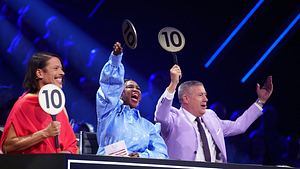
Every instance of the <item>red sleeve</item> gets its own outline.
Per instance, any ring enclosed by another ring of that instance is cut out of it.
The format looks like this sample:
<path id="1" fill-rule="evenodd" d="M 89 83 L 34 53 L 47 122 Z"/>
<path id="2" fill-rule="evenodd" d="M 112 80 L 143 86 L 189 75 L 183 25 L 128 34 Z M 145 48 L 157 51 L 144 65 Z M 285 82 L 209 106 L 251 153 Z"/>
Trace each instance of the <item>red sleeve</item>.
<path id="1" fill-rule="evenodd" d="M 62 149 L 60 150 L 64 151 L 68 151 L 72 153 L 73 154 L 77 154 L 78 149 L 77 144 L 77 142 L 75 134 L 71 126 L 65 113 L 63 112 L 59 113 L 59 114 L 57 118 L 61 123 L 61 132 L 59 138 L 60 144 Z"/>
<path id="2" fill-rule="evenodd" d="M 3 151 L 3 144 L 8 134 L 8 132 L 14 118 L 17 107 L 18 106 L 14 106 L 11 111 L 6 121 L 3 132 L 1 137 L 0 144 L 0 151 L 3 152 L 2 149 Z"/>

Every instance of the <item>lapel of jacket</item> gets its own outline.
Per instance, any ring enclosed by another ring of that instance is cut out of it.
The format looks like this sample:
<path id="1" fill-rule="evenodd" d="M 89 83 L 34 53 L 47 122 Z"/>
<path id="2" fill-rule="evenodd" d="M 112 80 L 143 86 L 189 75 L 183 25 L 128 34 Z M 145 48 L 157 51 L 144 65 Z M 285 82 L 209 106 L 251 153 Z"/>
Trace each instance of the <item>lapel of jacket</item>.
<path id="1" fill-rule="evenodd" d="M 202 116 L 203 121 L 205 125 L 209 131 L 214 141 L 218 148 L 221 152 L 222 154 L 226 154 L 226 153 L 222 147 L 221 141 L 222 137 L 221 138 L 220 133 L 221 131 L 218 130 L 222 130 L 219 128 L 217 128 L 213 126 L 213 121 L 211 121 L 211 119 L 206 116 Z M 218 131 L 216 131 L 217 129 Z"/>
<path id="2" fill-rule="evenodd" d="M 185 113 L 182 107 L 180 109 L 180 113 L 184 119 L 191 128 L 193 128 L 194 132 L 194 137 L 196 137 L 197 133 L 197 131 L 198 129 L 194 127 Z"/>

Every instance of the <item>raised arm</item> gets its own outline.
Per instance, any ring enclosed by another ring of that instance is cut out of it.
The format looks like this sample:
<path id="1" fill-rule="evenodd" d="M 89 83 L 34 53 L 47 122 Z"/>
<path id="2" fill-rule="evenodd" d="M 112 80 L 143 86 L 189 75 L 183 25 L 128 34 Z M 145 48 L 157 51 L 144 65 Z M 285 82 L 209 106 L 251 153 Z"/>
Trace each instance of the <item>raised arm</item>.
<path id="1" fill-rule="evenodd" d="M 273 89 L 272 76 L 268 76 L 264 83 L 265 84 L 261 87 L 257 82 L 256 88 L 256 92 L 258 97 L 257 101 L 253 104 L 238 118 L 234 121 L 224 120 L 223 119 L 222 124 L 224 131 L 224 135 L 225 137 L 239 134 L 244 133 L 255 120 L 263 114 L 262 110 L 263 106 L 270 97 L 273 91 Z"/>
<path id="2" fill-rule="evenodd" d="M 172 122 L 171 110 L 173 99 L 175 94 L 176 88 L 179 82 L 181 76 L 182 76 L 180 67 L 178 65 L 174 65 L 170 70 L 170 79 L 171 77 L 170 83 L 166 90 L 162 95 L 158 101 L 156 108 L 155 115 L 155 119 L 162 124 L 162 132 L 165 133 L 169 128 Z"/>
<path id="3" fill-rule="evenodd" d="M 96 95 L 97 110 L 98 118 L 102 118 L 106 117 L 111 110 L 114 109 L 120 100 L 120 98 L 123 88 L 124 80 L 124 76 L 125 72 L 123 64 L 121 63 L 123 52 L 122 54 L 122 49 L 121 44 L 117 42 L 117 43 L 114 44 L 114 49 L 111 54 L 108 61 L 104 66 L 101 72 L 99 82 L 100 85 Z"/>

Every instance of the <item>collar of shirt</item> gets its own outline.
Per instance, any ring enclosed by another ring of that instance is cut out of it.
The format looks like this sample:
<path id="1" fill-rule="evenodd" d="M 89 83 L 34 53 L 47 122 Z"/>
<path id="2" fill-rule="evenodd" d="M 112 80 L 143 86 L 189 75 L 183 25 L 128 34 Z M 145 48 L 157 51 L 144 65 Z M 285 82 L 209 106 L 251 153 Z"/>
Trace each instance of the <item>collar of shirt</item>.
<path id="1" fill-rule="evenodd" d="M 211 152 L 212 162 L 216 162 L 216 146 L 211 135 L 205 125 L 201 118 L 203 117 L 199 117 L 206 133 L 209 144 L 210 150 Z M 196 135 L 197 135 L 198 140 L 197 141 L 198 147 L 197 152 L 195 159 L 197 161 L 205 161 L 204 159 L 204 155 L 203 151 L 202 146 L 198 146 L 203 143 L 200 143 L 200 134 L 198 131 Z M 190 113 L 186 110 L 183 107 L 182 109 L 183 111 L 186 116 L 191 123 L 194 127 L 197 131 L 198 130 L 197 123 L 196 121 L 195 121 L 197 117 Z"/>
<path id="2" fill-rule="evenodd" d="M 185 109 L 183 107 L 182 109 L 184 113 L 191 123 L 194 123 L 197 117 L 192 114 Z"/>
<path id="3" fill-rule="evenodd" d="M 131 117 L 135 119 L 136 120 L 140 118 L 141 118 L 140 114 L 138 109 L 132 108 L 131 109 L 129 105 L 123 105 L 123 111 L 126 111 L 128 116 L 126 117 Z"/>

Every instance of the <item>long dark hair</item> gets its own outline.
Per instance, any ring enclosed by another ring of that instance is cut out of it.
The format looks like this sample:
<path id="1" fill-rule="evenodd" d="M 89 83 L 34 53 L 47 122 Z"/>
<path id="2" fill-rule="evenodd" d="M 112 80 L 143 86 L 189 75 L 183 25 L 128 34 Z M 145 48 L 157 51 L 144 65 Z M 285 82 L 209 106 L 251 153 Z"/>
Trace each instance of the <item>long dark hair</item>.
<path id="1" fill-rule="evenodd" d="M 56 57 L 60 59 L 58 55 L 48 52 L 38 52 L 34 54 L 28 63 L 27 69 L 24 80 L 23 85 L 24 89 L 29 93 L 34 93 L 38 92 L 39 88 L 38 81 L 39 80 L 36 74 L 37 69 L 42 69 L 46 67 L 47 65 L 48 59 L 49 61 L 52 57 Z"/>

